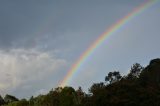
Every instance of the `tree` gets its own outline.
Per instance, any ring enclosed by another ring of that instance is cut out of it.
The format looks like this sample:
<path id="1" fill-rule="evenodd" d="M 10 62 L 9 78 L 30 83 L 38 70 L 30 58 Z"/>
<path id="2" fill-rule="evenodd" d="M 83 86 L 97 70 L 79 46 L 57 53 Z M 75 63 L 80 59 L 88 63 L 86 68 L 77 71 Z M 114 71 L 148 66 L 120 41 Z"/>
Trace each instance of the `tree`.
<path id="1" fill-rule="evenodd" d="M 7 103 L 14 102 L 15 101 L 19 101 L 15 96 L 9 95 L 8 94 L 4 97 L 4 101 Z"/>
<path id="2" fill-rule="evenodd" d="M 3 98 L 2 98 L 0 94 L 0 106 L 4 104 L 5 104 L 5 102 Z"/>
<path id="3" fill-rule="evenodd" d="M 136 63 L 132 65 L 131 68 L 130 72 L 127 77 L 129 79 L 139 78 L 141 71 L 145 68 L 143 67 L 138 63 Z"/>
<path id="4" fill-rule="evenodd" d="M 77 91 L 76 89 L 76 95 L 74 95 L 75 97 L 76 104 L 79 105 L 81 104 L 83 99 L 84 99 L 85 95 L 85 94 L 80 86 Z"/>
<path id="5" fill-rule="evenodd" d="M 155 59 L 151 60 L 149 65 L 146 67 L 144 69 L 141 73 L 140 75 L 140 79 L 139 79 L 141 83 L 145 85 L 145 84 L 151 86 L 156 86 L 160 87 L 160 59 Z"/>
<path id="6" fill-rule="evenodd" d="M 76 93 L 74 89 L 75 88 L 69 87 L 64 87 L 60 93 L 60 106 L 71 106 L 75 105 L 75 93 Z"/>
<path id="7" fill-rule="evenodd" d="M 29 106 L 34 106 L 34 97 L 32 95 L 31 98 L 29 100 Z"/>
<path id="8" fill-rule="evenodd" d="M 115 72 L 110 72 L 109 71 L 108 76 L 105 77 L 105 81 L 108 82 L 110 83 L 108 84 L 111 84 L 115 82 L 120 80 L 122 77 L 118 71 L 113 71 Z"/>
<path id="9" fill-rule="evenodd" d="M 105 87 L 104 83 L 102 82 L 98 83 L 95 83 L 90 87 L 89 92 L 93 94 L 93 95 L 97 93 L 97 92 Z"/>

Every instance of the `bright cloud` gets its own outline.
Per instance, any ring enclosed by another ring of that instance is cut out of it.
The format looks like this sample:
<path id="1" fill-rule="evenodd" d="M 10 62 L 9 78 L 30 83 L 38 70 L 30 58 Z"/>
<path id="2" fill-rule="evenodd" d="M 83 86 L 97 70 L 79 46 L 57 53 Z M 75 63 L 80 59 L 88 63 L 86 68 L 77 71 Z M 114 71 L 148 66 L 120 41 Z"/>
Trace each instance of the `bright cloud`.
<path id="1" fill-rule="evenodd" d="M 22 86 L 27 83 L 36 81 L 38 84 L 38 81 L 49 76 L 52 73 L 56 74 L 58 70 L 66 65 L 66 61 L 62 59 L 59 59 L 52 55 L 46 52 L 42 52 L 34 50 L 33 50 L 14 49 L 13 49 L 9 51 L 0 51 L 0 90 L 1 90 L 0 92 L 6 93 L 11 89 L 15 89 L 20 86 Z M 25 85 L 25 89 L 29 88 L 29 86 Z"/>

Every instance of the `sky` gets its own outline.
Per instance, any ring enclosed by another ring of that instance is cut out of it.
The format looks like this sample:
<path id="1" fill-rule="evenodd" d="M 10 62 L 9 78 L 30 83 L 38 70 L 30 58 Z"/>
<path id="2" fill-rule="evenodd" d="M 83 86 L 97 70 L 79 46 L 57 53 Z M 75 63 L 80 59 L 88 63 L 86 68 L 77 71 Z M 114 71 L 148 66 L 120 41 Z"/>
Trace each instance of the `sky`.
<path id="1" fill-rule="evenodd" d="M 116 22 L 131 12 L 135 8 L 144 3 L 147 0 L 1 0 L 0 3 L 0 74 L 0 95 L 11 94 L 19 98 L 28 98 L 33 95 L 37 95 L 45 93 L 58 86 L 60 82 L 65 76 L 70 68 L 84 51 L 107 29 Z M 83 90 L 87 91 L 90 86 L 94 83 L 104 81 L 105 76 L 111 71 L 119 71 L 123 75 L 127 74 L 132 64 L 137 62 L 144 66 L 148 64 L 151 59 L 160 58 L 160 41 L 159 43 L 160 35 L 160 0 L 157 3 L 148 8 L 140 14 L 135 17 L 115 33 L 107 38 L 85 63 L 80 69 L 80 70 L 72 79 L 69 86 L 73 86 L 75 89 L 82 85 Z"/>

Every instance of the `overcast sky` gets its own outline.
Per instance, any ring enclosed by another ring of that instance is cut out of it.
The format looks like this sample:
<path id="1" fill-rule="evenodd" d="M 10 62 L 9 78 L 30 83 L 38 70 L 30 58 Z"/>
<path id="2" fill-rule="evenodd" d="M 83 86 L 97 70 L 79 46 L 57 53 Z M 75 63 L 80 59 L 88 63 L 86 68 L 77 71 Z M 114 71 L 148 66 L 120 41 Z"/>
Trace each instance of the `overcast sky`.
<path id="1" fill-rule="evenodd" d="M 0 94 L 3 95 L 7 93 L 14 95 L 20 98 L 25 97 L 31 97 L 32 95 L 36 95 L 47 92 L 52 88 L 57 87 L 59 83 L 64 77 L 71 66 L 87 48 L 94 41 L 108 28 L 117 21 L 129 13 L 135 8 L 145 2 L 147 0 L 1 0 L 0 3 L 0 73 Z M 112 35 L 93 53 L 92 57 L 87 60 L 76 76 L 72 79 L 71 85 L 76 88 L 81 85 L 85 91 L 95 82 L 104 81 L 104 77 L 110 71 L 119 70 L 123 75 L 127 74 L 132 64 L 137 62 L 143 65 L 147 65 L 151 59 L 160 57 L 160 20 L 160 2 L 157 3 L 148 8 L 139 15 L 135 17 L 116 33 Z"/>

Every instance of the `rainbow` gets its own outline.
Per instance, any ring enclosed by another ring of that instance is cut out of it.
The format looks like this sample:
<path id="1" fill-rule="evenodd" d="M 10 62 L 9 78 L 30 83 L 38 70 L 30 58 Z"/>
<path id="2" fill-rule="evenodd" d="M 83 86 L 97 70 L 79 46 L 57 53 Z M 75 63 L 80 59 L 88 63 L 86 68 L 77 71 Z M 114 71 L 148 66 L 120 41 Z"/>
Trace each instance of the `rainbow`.
<path id="1" fill-rule="evenodd" d="M 75 74 L 75 73 L 79 71 L 80 67 L 84 64 L 87 59 L 96 49 L 97 48 L 107 39 L 107 37 L 112 35 L 116 32 L 128 22 L 138 15 L 151 6 L 157 2 L 159 0 L 149 0 L 145 2 L 136 8 L 131 12 L 125 16 L 121 19 L 119 20 L 108 29 L 93 42 L 84 53 L 82 53 L 78 59 L 71 67 L 68 71 L 68 72 L 64 78 L 60 83 L 59 86 L 63 87 L 70 83 L 72 79 L 72 78 Z"/>

